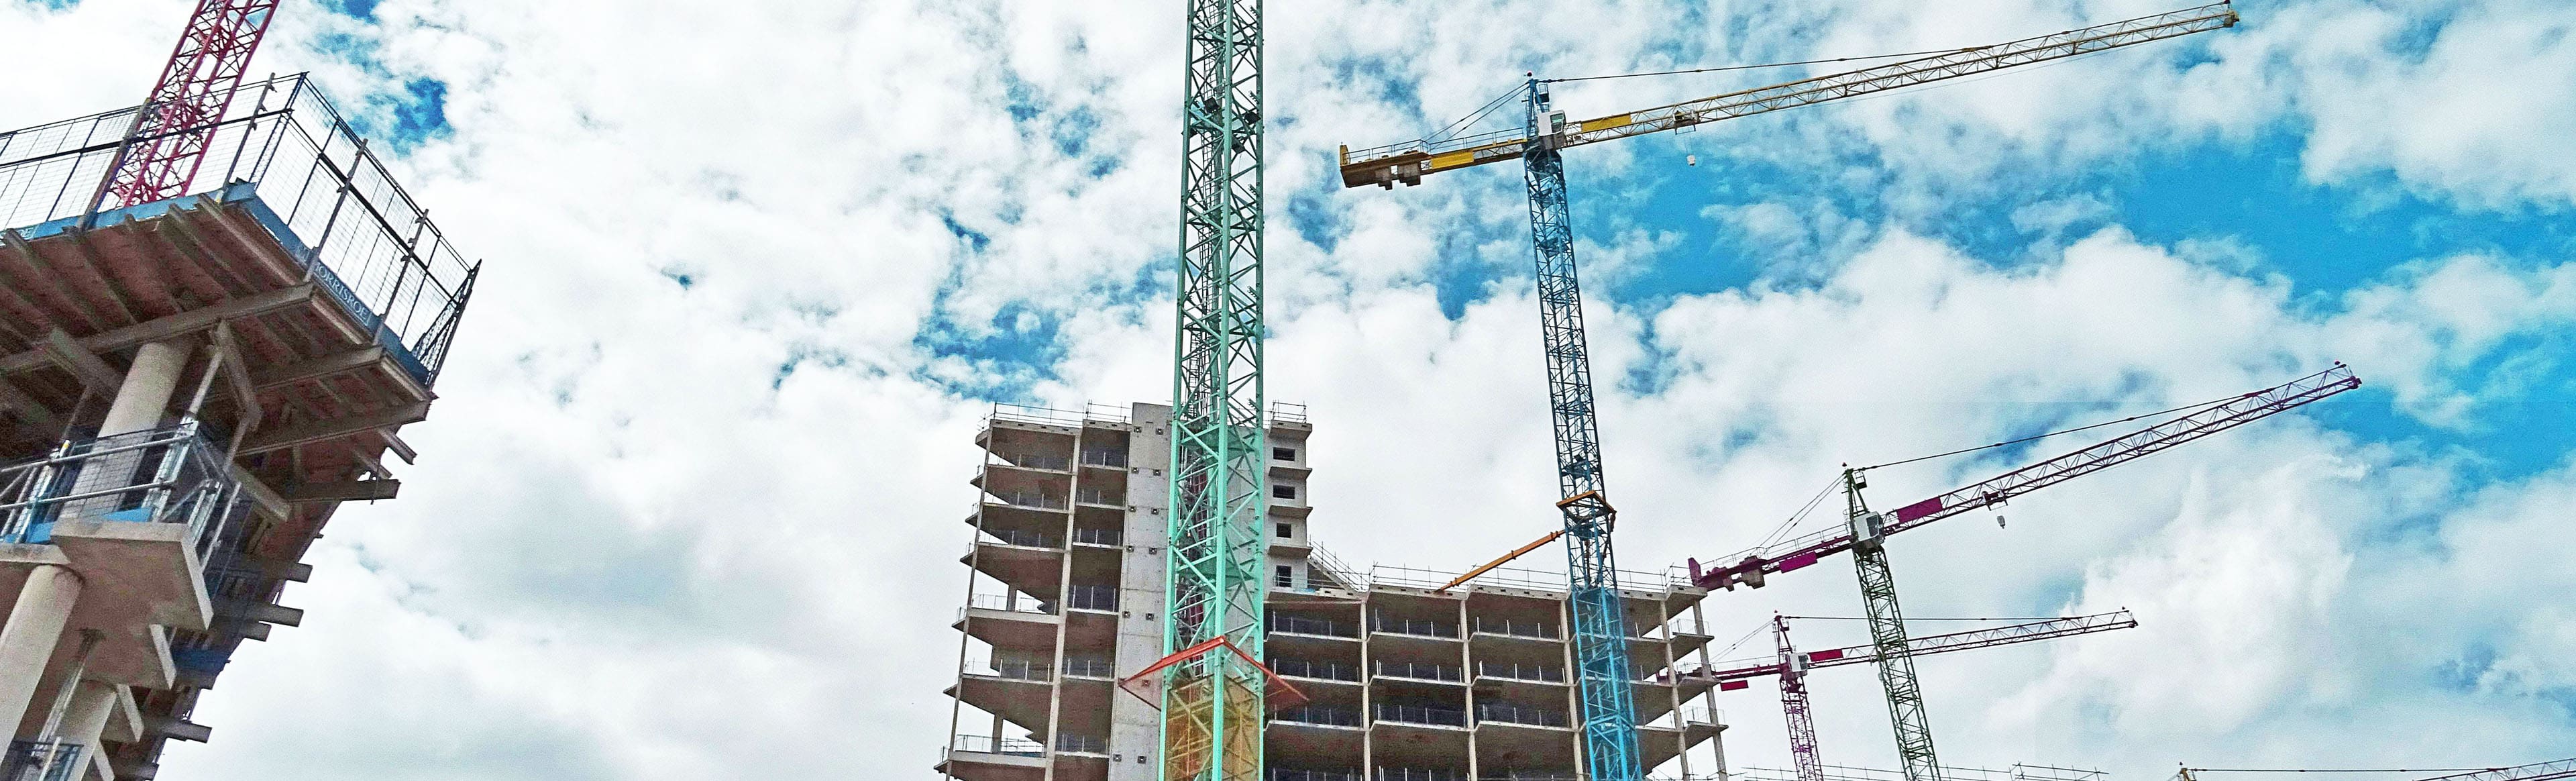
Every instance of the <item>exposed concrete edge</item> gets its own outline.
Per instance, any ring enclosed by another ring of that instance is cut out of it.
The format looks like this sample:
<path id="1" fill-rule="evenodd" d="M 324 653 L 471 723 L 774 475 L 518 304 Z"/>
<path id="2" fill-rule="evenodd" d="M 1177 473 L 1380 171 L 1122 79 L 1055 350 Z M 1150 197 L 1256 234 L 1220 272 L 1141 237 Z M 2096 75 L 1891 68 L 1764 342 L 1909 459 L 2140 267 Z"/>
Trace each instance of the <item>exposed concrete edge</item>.
<path id="1" fill-rule="evenodd" d="M 168 625 L 192 631 L 202 631 L 213 619 L 212 602 L 205 588 L 204 567 L 189 536 L 190 529 L 182 524 L 121 521 L 65 521 L 56 523 L 52 534 L 58 539 L 70 537 L 103 540 L 174 544 L 180 547 L 184 555 L 191 605 L 184 607 L 185 614 Z M 163 657 L 168 658 L 165 642 Z"/>
<path id="2" fill-rule="evenodd" d="M 139 705 L 134 698 L 130 686 L 118 685 L 115 701 L 111 706 L 109 719 L 101 734 L 102 740 L 116 742 L 132 742 L 141 738 L 143 723 Z"/>
<path id="3" fill-rule="evenodd" d="M 49 564 L 68 567 L 71 563 L 67 555 L 57 546 L 46 544 L 0 543 L 0 565 L 28 565 Z"/>

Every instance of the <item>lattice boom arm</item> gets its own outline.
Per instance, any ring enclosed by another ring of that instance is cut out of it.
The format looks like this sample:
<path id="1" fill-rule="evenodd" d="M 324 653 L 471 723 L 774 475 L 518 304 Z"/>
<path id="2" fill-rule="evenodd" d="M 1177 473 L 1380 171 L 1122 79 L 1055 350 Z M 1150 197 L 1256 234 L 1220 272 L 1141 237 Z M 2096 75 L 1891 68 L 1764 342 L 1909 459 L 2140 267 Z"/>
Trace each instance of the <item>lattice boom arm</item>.
<path id="1" fill-rule="evenodd" d="M 2215 4 L 1994 45 L 1968 49 L 1571 123 L 1553 143 L 1558 148 L 1601 142 L 1869 94 L 2230 27 L 2239 20 L 2230 2 Z M 1343 147 L 1339 160 L 1345 186 L 1415 184 L 1422 175 L 1519 158 L 1529 144 L 1529 134 L 1514 130 L 1436 141 L 1419 140 L 1353 152 Z"/>
<path id="2" fill-rule="evenodd" d="M 2136 459 L 2359 387 L 2360 382 L 2350 369 L 2339 364 L 2328 370 L 2276 387 L 2252 393 L 2140 431 L 2014 471 L 1965 488 L 1898 508 L 1884 531 L 1891 533 L 1992 505 L 2050 486 Z"/>
<path id="3" fill-rule="evenodd" d="M 2127 610 L 2110 613 L 2053 619 L 1944 634 L 1908 638 L 1910 656 L 1919 656 L 2015 644 L 2136 627 L 2137 623 Z M 1863 645 L 1809 653 L 1811 665 L 1819 667 L 1866 663 L 1876 661 L 1873 645 Z"/>
<path id="4" fill-rule="evenodd" d="M 2511 767 L 2497 768 L 2437 777 L 2422 781 L 2548 781 L 2576 777 L 2576 758 Z"/>
<path id="5" fill-rule="evenodd" d="M 109 178 L 103 181 L 95 205 L 110 208 L 137 205 L 180 195 L 194 177 L 214 134 L 213 126 L 221 120 L 276 9 L 277 0 L 200 0 L 158 82 L 150 93 Z"/>
<path id="6" fill-rule="evenodd" d="M 2036 641 L 2137 627 L 2137 623 L 2129 611 L 2121 610 L 2110 613 L 2060 618 L 1944 634 L 1909 638 L 1909 656 L 1921 656 Z M 1786 671 L 1777 661 L 1761 662 L 1721 662 L 1718 669 L 1682 673 L 1683 678 L 1699 678 L 1721 683 L 1778 675 Z M 1874 645 L 1861 645 L 1805 653 L 1810 666 L 1817 668 L 1876 662 Z"/>
<path id="7" fill-rule="evenodd" d="M 1887 516 L 1882 535 L 1920 527 L 1941 519 L 2000 504 L 2018 496 L 2152 454 L 2359 387 L 2362 382 L 2340 362 L 2332 368 L 2276 387 L 2241 396 L 2139 431 L 2013 471 L 1970 486 L 1898 508 Z M 1764 574 L 1799 569 L 1852 547 L 1855 538 L 1840 528 L 1821 531 L 1782 544 L 1754 551 L 1735 563 L 1704 572 L 1696 558 L 1689 562 L 1694 583 L 1704 588 L 1731 587 L 1738 582 L 1759 587 Z"/>

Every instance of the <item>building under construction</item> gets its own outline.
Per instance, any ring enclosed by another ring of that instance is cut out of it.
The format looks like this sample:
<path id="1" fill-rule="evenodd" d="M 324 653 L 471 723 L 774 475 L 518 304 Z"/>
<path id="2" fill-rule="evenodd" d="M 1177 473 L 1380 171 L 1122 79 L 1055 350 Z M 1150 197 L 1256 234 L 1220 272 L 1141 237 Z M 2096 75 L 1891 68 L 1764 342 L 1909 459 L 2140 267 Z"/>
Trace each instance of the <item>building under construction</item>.
<path id="1" fill-rule="evenodd" d="M 0 347 L 0 606 L 0 713 L 20 714 L 0 779 L 153 779 L 166 740 L 208 741 L 215 726 L 191 722 L 191 712 L 244 645 L 301 620 L 301 611 L 277 603 L 284 583 L 306 581 L 312 570 L 299 561 L 344 501 L 393 499 L 399 484 L 390 465 L 417 455 L 396 431 L 427 416 L 440 369 L 477 276 L 315 85 L 297 75 L 242 85 L 239 76 L 273 3 L 205 3 L 149 103 L 0 134 Z"/>
<path id="2" fill-rule="evenodd" d="M 1162 658 L 1169 407 L 1140 404 L 1079 412 L 997 406 L 976 439 L 987 457 L 971 479 L 982 494 L 967 514 L 969 586 L 955 626 L 962 636 L 952 712 L 952 740 L 938 764 L 945 777 L 975 781 L 1147 781 L 1158 777 L 1159 703 L 1121 692 L 1116 683 Z M 1394 567 L 1346 567 L 1313 543 L 1308 489 L 1310 424 L 1299 408 L 1282 405 L 1268 415 L 1266 662 L 1303 700 L 1272 713 L 1265 728 L 1268 781 L 1463 781 L 1470 779 L 1569 781 L 1578 778 L 1579 746 L 1564 577 L 1505 570 L 1443 592 L 1448 575 Z M 1647 766 L 1675 775 L 1713 777 L 1723 765 L 1712 679 L 1672 674 L 1710 664 L 1700 601 L 1708 593 L 1677 573 L 1629 573 L 1622 580 L 1639 750 Z"/>

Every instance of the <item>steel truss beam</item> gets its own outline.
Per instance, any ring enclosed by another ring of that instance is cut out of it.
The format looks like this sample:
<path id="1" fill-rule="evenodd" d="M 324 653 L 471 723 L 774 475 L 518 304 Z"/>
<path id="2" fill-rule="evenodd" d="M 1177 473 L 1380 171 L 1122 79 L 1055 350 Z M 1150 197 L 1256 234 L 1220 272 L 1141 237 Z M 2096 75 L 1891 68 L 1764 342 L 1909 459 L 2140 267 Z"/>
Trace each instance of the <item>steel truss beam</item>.
<path id="1" fill-rule="evenodd" d="M 92 210 L 139 205 L 182 195 L 195 176 L 220 121 L 247 69 L 246 65 L 259 44 L 278 4 L 277 0 L 200 0 L 162 75 L 138 113 L 125 145 Z"/>
<path id="2" fill-rule="evenodd" d="M 1563 162 L 1539 126 L 1550 121 L 1545 86 L 1533 78 L 1528 84 L 1529 136 L 1537 139 L 1524 154 L 1554 443 L 1568 560 L 1584 750 L 1590 777 L 1602 781 L 1631 781 L 1640 777 L 1626 627 L 1620 604 L 1611 536 L 1616 514 L 1606 497 L 1594 396 L 1591 384 Z"/>
<path id="3" fill-rule="evenodd" d="M 1265 689 L 1261 618 L 1267 581 L 1262 572 L 1267 487 L 1262 359 L 1263 318 L 1262 37 L 1260 0 L 1191 0 L 1188 13 L 1183 180 L 1170 469 L 1166 655 L 1222 638 L 1241 654 L 1202 654 L 1164 670 L 1161 777 L 1167 781 L 1256 781 L 1262 775 Z"/>

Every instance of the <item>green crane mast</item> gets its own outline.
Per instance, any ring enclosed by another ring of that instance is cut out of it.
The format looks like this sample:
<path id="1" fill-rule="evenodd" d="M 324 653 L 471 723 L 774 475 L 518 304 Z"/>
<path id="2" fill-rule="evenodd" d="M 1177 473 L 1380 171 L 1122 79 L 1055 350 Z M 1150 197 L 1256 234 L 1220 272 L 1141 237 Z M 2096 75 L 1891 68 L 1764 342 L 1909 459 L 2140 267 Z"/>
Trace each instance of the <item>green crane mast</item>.
<path id="1" fill-rule="evenodd" d="M 1180 246 L 1171 442 L 1164 653 L 1163 677 L 1162 772 L 1164 781 L 1256 781 L 1261 776 L 1267 671 L 1261 667 L 1263 598 L 1261 518 L 1266 514 L 1265 410 L 1262 365 L 1263 314 L 1262 37 L 1260 0 L 1190 0 L 1187 19 Z"/>

